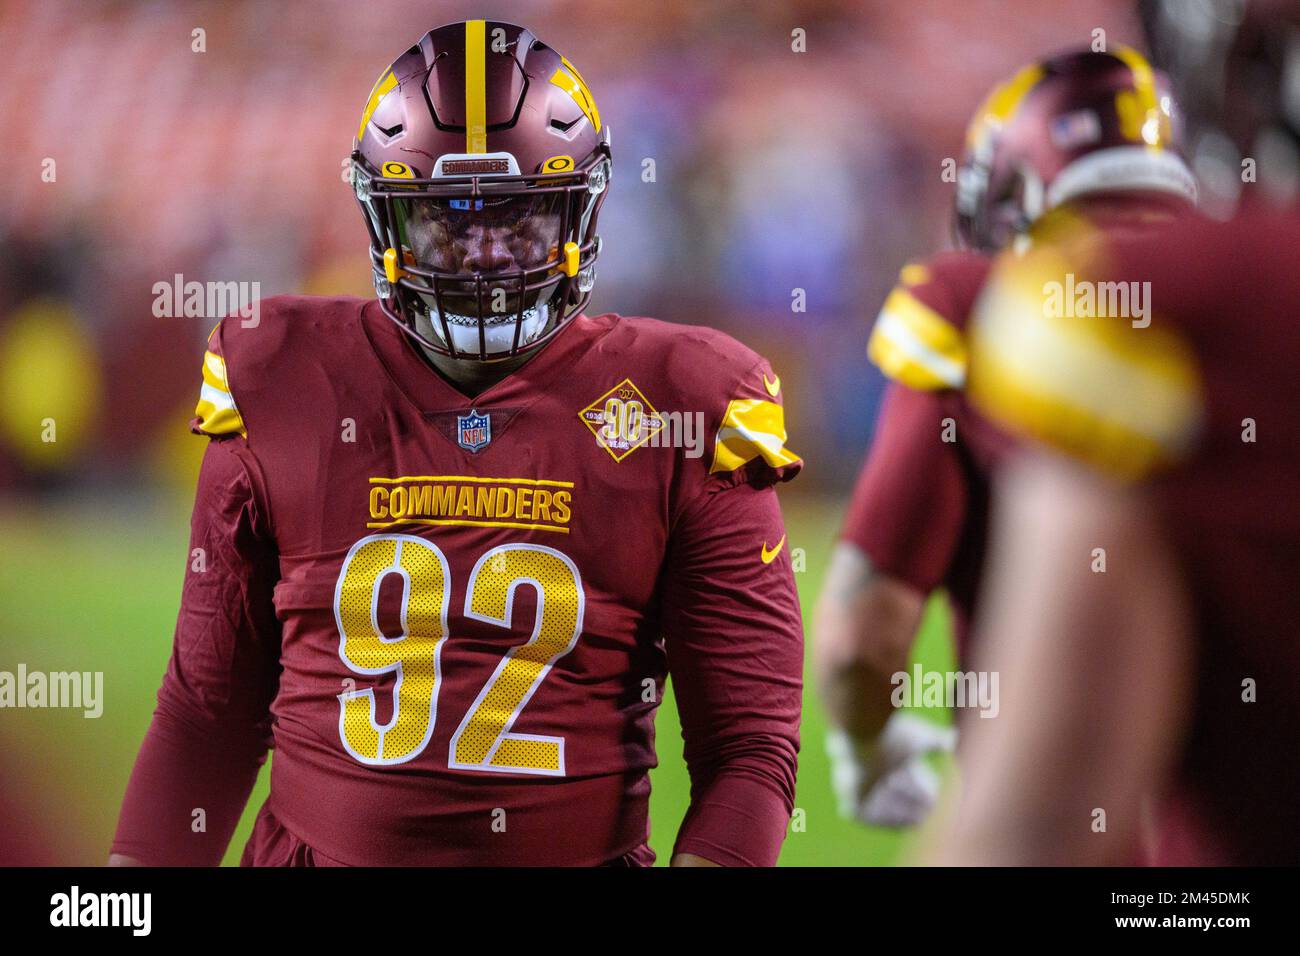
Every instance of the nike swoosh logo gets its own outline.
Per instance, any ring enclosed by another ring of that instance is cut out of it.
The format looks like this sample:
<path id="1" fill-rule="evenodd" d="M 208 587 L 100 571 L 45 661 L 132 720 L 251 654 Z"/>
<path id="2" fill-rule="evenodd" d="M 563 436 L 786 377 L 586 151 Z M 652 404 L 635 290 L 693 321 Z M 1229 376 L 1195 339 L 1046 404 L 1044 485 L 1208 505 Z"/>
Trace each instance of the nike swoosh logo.
<path id="1" fill-rule="evenodd" d="M 764 564 L 770 564 L 782 550 L 786 539 L 784 534 L 777 545 L 773 548 L 769 550 L 765 541 L 761 553 L 761 559 Z"/>
<path id="2" fill-rule="evenodd" d="M 764 371 L 763 376 L 764 385 L 770 396 L 776 397 L 780 390 L 780 377 L 776 376 L 773 380 L 769 381 Z"/>

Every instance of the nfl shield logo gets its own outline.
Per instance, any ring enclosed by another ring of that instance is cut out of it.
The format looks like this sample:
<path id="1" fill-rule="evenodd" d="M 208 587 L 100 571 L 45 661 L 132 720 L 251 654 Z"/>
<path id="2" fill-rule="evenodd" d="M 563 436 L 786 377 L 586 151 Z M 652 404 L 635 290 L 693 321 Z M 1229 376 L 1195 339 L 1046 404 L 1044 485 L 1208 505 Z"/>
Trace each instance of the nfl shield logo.
<path id="1" fill-rule="evenodd" d="M 457 417 L 457 430 L 458 444 L 472 453 L 476 452 L 489 444 L 491 440 L 491 428 L 490 415 L 481 415 L 474 409 L 467 415 Z"/>

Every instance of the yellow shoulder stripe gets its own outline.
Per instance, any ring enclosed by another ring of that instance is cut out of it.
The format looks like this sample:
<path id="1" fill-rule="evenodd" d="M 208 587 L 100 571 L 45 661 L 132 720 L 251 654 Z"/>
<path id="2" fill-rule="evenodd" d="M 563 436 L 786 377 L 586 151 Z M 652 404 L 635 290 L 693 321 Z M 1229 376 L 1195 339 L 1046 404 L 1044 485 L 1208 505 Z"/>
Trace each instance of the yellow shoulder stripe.
<path id="1" fill-rule="evenodd" d="M 933 278 L 930 268 L 923 263 L 912 262 L 906 265 L 899 272 L 899 283 L 904 286 L 919 286 L 928 282 Z"/>
<path id="2" fill-rule="evenodd" d="M 238 434 L 247 437 L 246 429 L 229 387 L 224 358 L 208 350 L 204 355 L 203 374 L 203 383 L 195 412 L 201 430 L 210 435 Z"/>
<path id="3" fill-rule="evenodd" d="M 716 436 L 714 458 L 709 473 L 730 472 L 761 456 L 768 465 L 774 468 L 800 463 L 800 457 L 785 447 L 786 433 L 783 408 L 780 404 L 759 399 L 735 399 L 729 403 Z"/>
<path id="4" fill-rule="evenodd" d="M 887 299 L 876 322 L 868 344 L 868 356 L 888 377 L 917 390 L 933 390 L 962 387 L 965 383 L 967 367 L 967 350 L 962 333 L 938 313 L 918 300 L 906 288 L 896 287 Z"/>
<path id="5" fill-rule="evenodd" d="M 1032 275 L 1003 276 L 991 283 L 987 297 L 981 300 L 972 337 L 972 371 L 969 392 L 974 402 L 994 420 L 1085 461 L 1120 478 L 1135 479 L 1183 455 L 1195 435 L 1200 414 L 1199 379 L 1190 351 L 1178 338 L 1159 328 L 1133 328 L 1127 319 L 1115 317 L 1055 317 L 1045 313 L 1040 283 Z"/>

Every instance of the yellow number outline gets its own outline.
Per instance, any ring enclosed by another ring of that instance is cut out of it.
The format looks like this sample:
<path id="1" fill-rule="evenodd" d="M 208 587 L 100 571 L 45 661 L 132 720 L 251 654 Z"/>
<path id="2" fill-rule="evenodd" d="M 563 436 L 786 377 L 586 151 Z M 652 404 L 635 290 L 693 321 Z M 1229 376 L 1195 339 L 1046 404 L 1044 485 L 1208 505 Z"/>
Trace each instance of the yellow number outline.
<path id="1" fill-rule="evenodd" d="M 392 717 L 382 726 L 376 720 L 375 687 L 339 693 L 339 738 L 347 752 L 361 763 L 374 766 L 405 763 L 422 754 L 433 736 L 442 681 L 441 651 L 449 635 L 448 614 L 452 584 L 446 554 L 428 539 L 406 534 L 374 534 L 354 542 L 342 564 L 333 599 L 341 662 L 355 674 L 380 675 L 395 672 Z M 537 602 L 532 636 L 506 653 L 465 714 L 449 742 L 448 769 L 565 776 L 565 737 L 512 733 L 513 725 L 558 660 L 572 650 L 582 632 L 586 598 L 577 566 L 566 554 L 538 544 L 507 544 L 488 550 L 475 564 L 466 589 L 464 616 L 511 629 L 517 587 L 526 584 L 536 588 Z M 382 581 L 391 573 L 402 577 L 401 635 L 386 638 L 378 623 L 378 598 Z M 512 566 L 534 563 L 545 558 L 532 575 Z M 386 752 L 391 733 L 396 753 Z"/>
<path id="2" fill-rule="evenodd" d="M 448 616 L 450 573 L 446 557 L 436 545 L 415 535 L 369 535 L 356 542 L 345 557 L 335 589 L 334 606 L 341 661 L 353 672 L 372 676 L 396 672 L 391 719 L 382 726 L 376 720 L 375 687 L 340 693 L 339 734 L 344 747 L 356 760 L 369 765 L 391 765 L 407 762 L 423 752 L 432 736 L 441 681 L 441 651 L 448 633 Z M 388 639 L 379 627 L 377 610 L 380 585 L 391 572 L 402 577 L 401 635 Z M 430 638 L 421 626 L 429 622 L 420 619 L 414 632 L 409 619 L 413 591 L 430 587 L 438 609 L 436 636 L 432 636 L 431 661 L 420 660 Z M 436 559 L 440 580 L 414 579 L 422 558 Z M 357 577 L 352 575 L 361 554 L 368 560 L 380 559 L 384 562 L 372 576 L 361 569 Z M 390 732 L 397 730 L 397 753 L 387 757 L 384 751 Z M 413 745 L 409 740 L 411 720 L 425 724 Z M 365 597 L 365 613 L 344 598 L 351 589 L 354 598 Z M 363 628 L 349 627 L 346 617 L 364 617 Z M 403 560 L 407 546 L 414 546 L 417 556 L 409 564 Z M 372 667 L 355 658 L 362 655 L 380 658 Z M 414 664 L 413 680 L 407 682 L 407 665 Z M 369 594 L 357 596 L 355 590 L 369 587 Z M 421 665 L 431 665 L 431 673 L 425 673 Z M 427 711 L 421 706 L 427 694 Z M 391 646 L 391 655 L 383 654 Z"/>
<path id="3" fill-rule="evenodd" d="M 508 650 L 472 704 L 449 742 L 448 767 L 455 769 L 565 776 L 565 737 L 510 732 L 516 720 L 550 672 L 555 662 L 572 650 L 582 632 L 585 610 L 585 598 L 578 569 L 568 555 L 543 545 L 508 544 L 493 548 L 480 557 L 471 573 L 466 592 L 464 614 L 468 618 L 511 629 L 517 587 L 527 584 L 535 588 L 538 600 L 532 634 L 527 642 Z M 568 572 L 564 580 L 543 580 L 511 570 L 508 557 L 497 570 L 494 559 L 513 553 L 548 556 L 559 561 Z M 473 732 L 493 735 L 480 760 L 464 760 L 464 752 L 474 746 L 465 737 Z M 500 603 L 501 615 L 493 613 L 495 600 L 483 583 L 485 566 L 492 583 L 506 588 Z M 541 766 L 509 761 L 512 749 L 520 757 L 530 749 Z M 526 688 L 512 700 L 510 687 L 526 682 Z"/>

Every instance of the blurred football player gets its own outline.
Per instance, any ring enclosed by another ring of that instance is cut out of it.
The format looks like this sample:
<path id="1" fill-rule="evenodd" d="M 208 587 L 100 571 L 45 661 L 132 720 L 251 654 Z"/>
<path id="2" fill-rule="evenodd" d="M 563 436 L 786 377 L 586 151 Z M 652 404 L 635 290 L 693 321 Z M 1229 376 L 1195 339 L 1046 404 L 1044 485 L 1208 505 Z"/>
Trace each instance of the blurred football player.
<path id="1" fill-rule="evenodd" d="M 585 311 L 600 249 L 596 220 L 610 180 L 609 136 L 578 68 L 523 27 L 473 19 L 429 31 L 380 76 L 364 107 L 351 160 L 351 181 L 368 227 L 377 299 L 278 297 L 263 303 L 257 324 L 227 317 L 210 336 L 194 430 L 209 437 L 193 516 L 191 554 L 171 661 L 123 805 L 113 850 L 122 863 L 217 864 L 272 744 L 271 790 L 242 858 L 250 864 L 647 865 L 649 770 L 656 762 L 652 723 L 669 672 L 675 685 L 693 793 L 672 857 L 675 864 L 773 865 L 792 811 L 801 698 L 802 625 L 775 487 L 803 464 L 786 446 L 779 378 L 766 361 L 721 332 Z M 682 450 L 700 422 L 700 453 Z"/>
<path id="2" fill-rule="evenodd" d="M 1292 161 L 1260 166 L 1235 217 L 1222 223 L 1195 216 L 1144 236 L 1087 236 L 998 264 L 977 313 L 971 375 L 971 395 L 990 416 L 1043 444 L 998 481 L 988 599 L 978 624 L 980 652 L 1004 663 L 1000 718 L 977 723 L 970 736 L 966 798 L 939 852 L 949 862 L 988 864 L 1126 863 L 1140 854 L 1155 864 L 1300 864 L 1300 645 L 1293 636 L 1300 609 L 1300 381 L 1297 377 L 1300 225 L 1294 159 L 1300 139 L 1300 3 L 1246 3 L 1155 4 L 1147 11 L 1156 53 L 1166 58 L 1195 115 L 1221 121 L 1200 131 L 1256 158 L 1264 141 L 1288 143 Z M 1061 309 L 1045 304 L 1065 280 L 1101 299 L 1103 289 L 1146 296 L 1147 317 L 1134 321 L 1131 309 Z"/>
<path id="3" fill-rule="evenodd" d="M 818 608 L 815 658 L 819 682 L 833 727 L 827 742 L 840 813 L 872 825 L 905 826 L 919 822 L 933 806 L 940 784 L 927 756 L 953 746 L 954 732 L 893 707 L 894 675 L 904 672 L 928 596 L 940 587 L 948 593 L 960 662 L 967 662 L 967 634 L 985 550 L 990 473 L 1012 447 L 1004 434 L 971 409 L 966 397 L 968 316 L 985 280 L 992 252 L 1012 244 L 1046 241 L 1068 223 L 1119 234 L 1166 221 L 1195 201 L 1195 183 L 1177 148 L 1173 105 L 1162 80 L 1140 53 L 1125 46 L 1107 53 L 1073 52 L 1028 65 L 991 92 L 969 126 L 956 197 L 956 226 L 964 247 L 906 266 L 875 323 L 867 351 L 889 380 L 872 446 L 854 492 Z"/>

